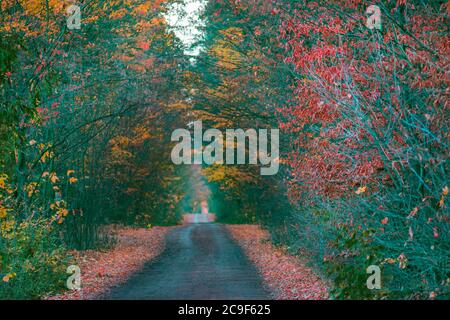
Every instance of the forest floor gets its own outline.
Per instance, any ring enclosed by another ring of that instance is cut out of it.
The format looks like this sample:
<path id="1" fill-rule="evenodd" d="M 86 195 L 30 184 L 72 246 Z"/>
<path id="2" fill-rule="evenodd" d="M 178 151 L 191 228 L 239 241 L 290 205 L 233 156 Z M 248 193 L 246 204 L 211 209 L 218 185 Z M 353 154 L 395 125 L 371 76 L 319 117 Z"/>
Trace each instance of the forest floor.
<path id="1" fill-rule="evenodd" d="M 98 299 L 112 288 L 119 286 L 125 282 L 133 274 L 141 269 L 144 264 L 158 256 L 164 250 L 165 244 L 165 238 L 168 232 L 179 227 L 154 227 L 150 229 L 112 226 L 110 231 L 114 234 L 117 240 L 115 246 L 109 249 L 99 251 L 95 250 L 75 251 L 70 252 L 74 258 L 76 264 L 80 267 L 81 273 L 81 290 L 77 291 L 66 291 L 60 295 L 48 297 L 47 299 L 54 300 L 79 300 Z"/>
<path id="2" fill-rule="evenodd" d="M 308 261 L 296 256 L 291 255 L 281 248 L 275 247 L 270 241 L 270 237 L 268 232 L 257 225 L 226 225 L 233 238 L 237 241 L 244 250 L 246 254 L 255 265 L 272 293 L 273 298 L 279 300 L 320 300 L 328 298 L 328 287 L 327 282 L 321 279 L 308 265 Z"/>
<path id="3" fill-rule="evenodd" d="M 117 244 L 109 250 L 99 251 L 90 250 L 72 253 L 82 273 L 82 289 L 78 291 L 67 291 L 61 295 L 49 297 L 48 299 L 75 300 L 80 299 L 173 299 L 177 300 L 192 299 L 327 299 L 327 286 L 304 262 L 269 243 L 269 234 L 256 225 L 226 225 L 210 223 L 207 224 L 191 224 L 176 227 L 130 228 L 116 227 L 114 231 L 117 238 Z"/>
<path id="4" fill-rule="evenodd" d="M 212 223 L 200 223 L 196 224 L 189 224 L 171 231 L 166 238 L 166 249 L 158 258 L 145 265 L 139 272 L 134 274 L 125 284 L 112 290 L 105 298 L 110 299 L 126 299 L 195 300 L 267 299 L 271 298 L 263 283 L 255 267 L 249 260 L 238 244 L 234 242 L 223 225 Z"/>

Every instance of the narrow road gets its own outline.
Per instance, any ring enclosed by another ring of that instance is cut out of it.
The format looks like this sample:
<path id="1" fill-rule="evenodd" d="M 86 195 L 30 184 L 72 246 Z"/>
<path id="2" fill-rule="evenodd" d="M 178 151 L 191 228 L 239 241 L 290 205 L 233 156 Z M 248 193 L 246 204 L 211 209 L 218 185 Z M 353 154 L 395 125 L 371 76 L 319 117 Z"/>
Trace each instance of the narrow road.
<path id="1" fill-rule="evenodd" d="M 269 294 L 263 287 L 262 282 L 255 268 L 247 258 L 240 248 L 230 237 L 227 231 L 221 224 L 192 224 L 172 230 L 166 238 L 166 249 L 157 259 L 146 264 L 141 271 L 132 276 L 126 283 L 111 290 L 106 299 L 156 299 L 179 300 L 206 299 L 270 299 Z"/>

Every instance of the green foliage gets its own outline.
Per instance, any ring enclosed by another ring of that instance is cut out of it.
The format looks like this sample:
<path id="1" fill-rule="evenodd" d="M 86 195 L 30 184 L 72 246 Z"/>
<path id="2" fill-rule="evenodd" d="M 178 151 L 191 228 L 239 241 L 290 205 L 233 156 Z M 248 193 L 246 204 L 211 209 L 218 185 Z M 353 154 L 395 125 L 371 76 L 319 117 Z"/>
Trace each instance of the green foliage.
<path id="1" fill-rule="evenodd" d="M 188 59 L 181 54 L 181 47 L 160 16 L 161 8 L 158 2 L 140 1 L 87 2 L 82 8 L 82 27 L 79 31 L 66 29 L 66 3 L 55 1 L 2 2 L 0 10 L 0 181 L 8 191 L 0 201 L 0 222 L 5 232 L 0 239 L 1 267 L 0 274 L 7 281 L 0 281 L 0 298 L 36 298 L 65 286 L 68 249 L 97 249 L 113 246 L 114 240 L 102 226 L 111 223 L 136 225 L 161 224 L 166 225 L 178 223 L 181 217 L 180 200 L 185 193 L 185 173 L 170 163 L 170 132 L 186 122 L 184 118 L 189 105 L 183 105 L 182 82 Z M 4 172 L 10 177 L 8 184 Z"/>
<path id="2" fill-rule="evenodd" d="M 447 297 L 449 290 L 448 114 L 446 64 L 448 25 L 443 1 L 379 2 L 385 18 L 382 32 L 370 31 L 361 23 L 367 2 L 339 0 L 340 5 L 324 1 L 208 1 L 204 19 L 207 23 L 201 53 L 191 61 L 183 52 L 183 47 L 160 17 L 159 1 L 87 1 L 83 6 L 83 24 L 81 30 L 66 29 L 63 1 L 3 1 L 0 10 L 0 260 L 0 298 L 36 298 L 63 287 L 69 248 L 88 249 L 111 246 L 115 243 L 102 226 L 113 223 L 143 226 L 177 224 L 185 211 L 197 210 L 199 200 L 207 200 L 221 223 L 262 223 L 271 233 L 273 241 L 296 254 L 308 256 L 320 272 L 335 281 L 331 294 L 334 299 L 417 298 Z M 282 128 L 280 172 L 274 177 L 261 177 L 257 166 L 204 166 L 201 173 L 170 163 L 172 130 L 184 127 L 193 120 L 200 120 L 210 128 Z M 382 267 L 382 290 L 368 290 L 366 268 L 372 264 Z M 192 176 L 203 174 L 206 182 L 192 181 Z"/>
<path id="3" fill-rule="evenodd" d="M 336 238 L 328 244 L 334 252 L 326 257 L 325 262 L 326 271 L 333 278 L 335 285 L 331 291 L 332 298 L 339 299 L 373 299 L 382 296 L 379 290 L 371 290 L 367 288 L 366 281 L 369 275 L 366 272 L 367 267 L 379 263 L 382 247 L 377 247 L 373 243 L 372 236 L 375 230 L 366 230 L 362 231 L 348 225 L 343 225 L 338 228 Z"/>
<path id="4" fill-rule="evenodd" d="M 18 299 L 39 298 L 48 293 L 60 290 L 65 284 L 65 272 L 69 262 L 69 257 L 61 239 L 58 235 L 59 227 L 56 222 L 55 218 L 46 218 L 36 211 L 25 219 L 18 214 L 19 202 L 14 197 L 14 188 L 3 174 L 0 179 L 0 299 Z"/>
<path id="5" fill-rule="evenodd" d="M 67 276 L 66 269 L 70 264 L 69 258 L 61 240 L 51 226 L 48 220 L 40 219 L 32 219 L 29 221 L 23 221 L 18 226 L 14 226 L 7 234 L 2 234 L 0 241 L 0 287 L 0 299 L 37 299 L 49 294 L 58 292 L 65 288 Z"/>

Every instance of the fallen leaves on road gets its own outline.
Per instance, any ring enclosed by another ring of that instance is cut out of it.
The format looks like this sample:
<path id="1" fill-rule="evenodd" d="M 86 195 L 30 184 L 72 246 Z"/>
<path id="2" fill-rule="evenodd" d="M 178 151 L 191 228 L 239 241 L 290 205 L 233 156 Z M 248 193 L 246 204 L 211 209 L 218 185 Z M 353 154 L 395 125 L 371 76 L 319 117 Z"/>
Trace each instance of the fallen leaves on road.
<path id="1" fill-rule="evenodd" d="M 150 229 L 122 227 L 114 227 L 113 232 L 117 238 L 117 243 L 115 247 L 104 252 L 95 250 L 77 251 L 73 251 L 72 254 L 81 270 L 81 290 L 77 291 L 67 291 L 60 295 L 49 297 L 46 299 L 53 300 L 68 300 L 95 299 L 100 297 L 108 291 L 111 287 L 116 286 L 126 281 L 129 276 L 140 269 L 144 263 L 154 258 L 161 253 L 164 248 L 164 239 L 167 232 L 175 227 L 154 227 Z"/>
<path id="2" fill-rule="evenodd" d="M 281 300 L 320 300 L 328 298 L 326 283 L 316 275 L 311 268 L 307 267 L 306 262 L 297 257 L 290 255 L 283 250 L 272 245 L 269 241 L 269 233 L 256 225 L 226 225 L 233 238 L 238 242 L 252 262 L 256 265 L 268 287 L 272 292 L 273 298 Z"/>

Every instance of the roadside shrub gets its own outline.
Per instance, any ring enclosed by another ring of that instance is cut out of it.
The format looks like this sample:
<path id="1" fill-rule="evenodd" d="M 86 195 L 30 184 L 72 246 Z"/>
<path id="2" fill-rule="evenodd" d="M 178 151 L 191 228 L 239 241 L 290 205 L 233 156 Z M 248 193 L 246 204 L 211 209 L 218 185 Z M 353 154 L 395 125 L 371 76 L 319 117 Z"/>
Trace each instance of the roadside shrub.
<path id="1" fill-rule="evenodd" d="M 0 178 L 0 226 L 1 230 L 0 239 L 0 299 L 35 299 L 52 292 L 56 292 L 64 288 L 67 276 L 65 272 L 70 260 L 58 234 L 58 226 L 54 218 L 39 217 L 37 213 L 22 221 L 17 215 L 14 201 L 11 197 L 13 191 L 6 181 L 6 175 Z"/>
<path id="2" fill-rule="evenodd" d="M 284 16 L 280 33 L 286 52 L 285 61 L 293 67 L 299 79 L 293 83 L 296 94 L 291 104 L 280 109 L 281 125 L 290 134 L 294 150 L 286 156 L 290 172 L 288 179 L 290 200 L 299 206 L 298 217 L 310 210 L 327 210 L 332 217 L 326 220 L 322 217 L 309 214 L 299 218 L 295 224 L 306 230 L 317 229 L 316 239 L 305 238 L 304 246 L 315 249 L 313 253 L 326 260 L 325 268 L 335 281 L 334 298 L 373 298 L 382 297 L 408 299 L 441 298 L 448 297 L 450 268 L 448 264 L 449 240 L 448 171 L 448 157 L 449 151 L 447 91 L 449 79 L 445 71 L 448 66 L 448 23 L 443 2 L 397 1 L 379 3 L 383 22 L 381 30 L 367 28 L 364 13 L 369 4 L 364 1 L 351 1 L 343 0 L 331 5 L 324 1 L 301 1 L 292 5 L 289 12 Z M 382 270 L 382 290 L 369 290 L 365 286 L 368 275 L 364 273 L 369 265 L 378 265 Z M 323 238 L 322 250 L 314 243 Z"/>

